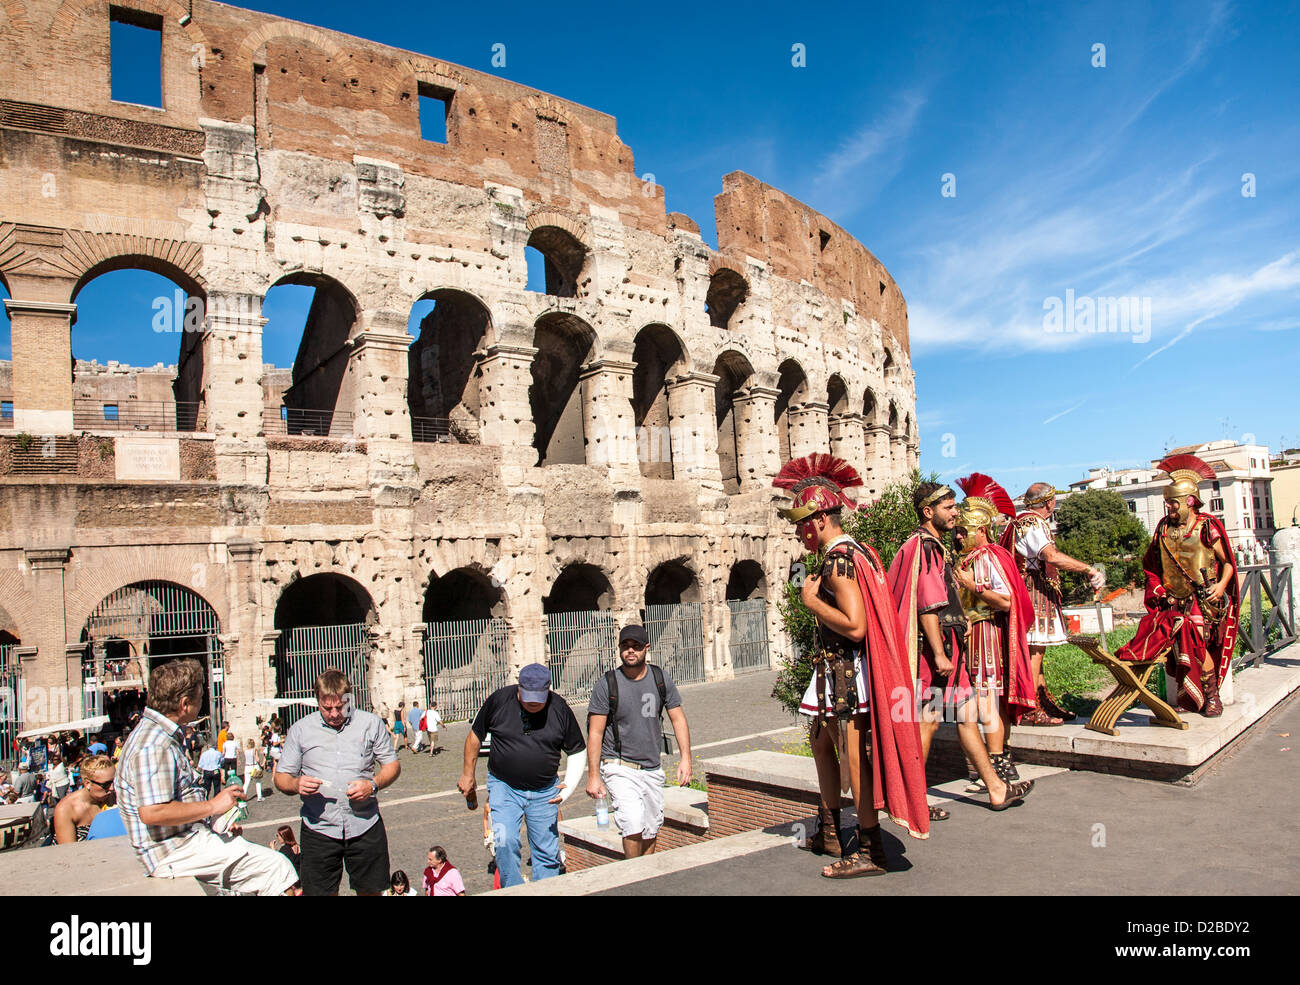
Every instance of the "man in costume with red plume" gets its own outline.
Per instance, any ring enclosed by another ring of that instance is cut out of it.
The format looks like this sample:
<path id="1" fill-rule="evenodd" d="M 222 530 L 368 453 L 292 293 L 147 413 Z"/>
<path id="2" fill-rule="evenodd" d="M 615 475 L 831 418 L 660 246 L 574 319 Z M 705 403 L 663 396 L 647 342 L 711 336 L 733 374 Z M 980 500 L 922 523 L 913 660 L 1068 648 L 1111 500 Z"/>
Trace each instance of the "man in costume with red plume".
<path id="1" fill-rule="evenodd" d="M 1013 557 L 998 544 L 998 516 L 1014 519 L 1016 510 L 1004 488 L 985 474 L 975 473 L 957 481 L 965 495 L 952 536 L 960 556 L 954 568 L 964 612 L 969 625 L 966 656 L 972 681 L 977 693 L 978 716 L 991 763 L 1001 779 L 1011 784 L 1020 778 L 1006 746 L 1012 712 L 1036 707 L 1034 679 L 1028 645 L 1026 624 L 1032 604 Z"/>
<path id="2" fill-rule="evenodd" d="M 1086 574 L 1094 591 L 1099 591 L 1104 585 L 1104 576 L 1099 570 L 1060 551 L 1056 546 L 1050 520 L 1056 510 L 1056 489 L 1049 483 L 1034 483 L 1024 493 L 1024 508 L 1007 527 L 1002 536 L 1001 546 L 1014 557 L 1029 592 L 1032 608 L 1028 618 L 1028 641 L 1036 686 L 1036 706 L 1020 715 L 1019 725 L 1054 726 L 1076 717 L 1071 713 L 1061 709 L 1048 689 L 1043 669 L 1043 662 L 1047 646 L 1066 643 L 1067 635 L 1061 605 L 1060 570 Z"/>
<path id="3" fill-rule="evenodd" d="M 913 503 L 920 525 L 891 561 L 888 578 L 904 640 L 911 677 L 917 681 L 916 700 L 920 702 L 920 729 L 923 756 L 927 758 L 934 735 L 945 717 L 955 720 L 962 749 L 989 791 L 989 807 L 998 811 L 1020 800 L 1032 787 L 1033 781 L 1004 781 L 993 767 L 980 734 L 972 679 L 966 656 L 967 624 L 956 580 L 941 538 L 956 526 L 958 513 L 954 491 L 947 486 L 923 481 L 913 493 Z M 949 814 L 937 806 L 929 808 L 931 819 L 942 820 Z"/>
<path id="4" fill-rule="evenodd" d="M 1215 471 L 1196 456 L 1181 454 L 1166 458 L 1156 466 L 1168 474 L 1171 482 L 1163 491 L 1167 514 L 1159 522 L 1143 561 L 1146 578 L 1145 604 L 1147 611 L 1133 640 L 1115 655 L 1124 660 L 1148 660 L 1168 650 L 1166 673 L 1178 681 L 1178 705 L 1214 718 L 1223 714 L 1219 688 L 1230 667 L 1238 630 L 1240 599 L 1235 558 L 1221 520 L 1198 510 L 1204 505 L 1198 494 L 1199 480 L 1213 480 Z"/>
<path id="5" fill-rule="evenodd" d="M 842 531 L 841 509 L 856 509 L 842 489 L 862 485 L 858 473 L 842 459 L 817 453 L 787 462 L 772 484 L 790 491 L 794 502 L 779 513 L 793 525 L 805 550 L 823 556 L 819 571 L 803 580 L 800 597 L 816 619 L 817 649 L 813 656 L 814 674 L 801 703 L 801 712 L 811 717 L 810 741 L 817 770 L 821 797 L 818 831 L 807 841 L 809 850 L 842 858 L 822 870 L 825 877 L 840 878 L 883 874 L 888 867 L 876 811 L 883 809 L 915 838 L 929 837 L 924 770 L 917 724 L 913 716 L 890 713 L 898 705 L 910 710 L 911 686 L 879 557 L 870 546 L 861 545 Z M 839 806 L 846 771 L 858 814 L 858 851 L 844 856 L 839 839 Z"/>

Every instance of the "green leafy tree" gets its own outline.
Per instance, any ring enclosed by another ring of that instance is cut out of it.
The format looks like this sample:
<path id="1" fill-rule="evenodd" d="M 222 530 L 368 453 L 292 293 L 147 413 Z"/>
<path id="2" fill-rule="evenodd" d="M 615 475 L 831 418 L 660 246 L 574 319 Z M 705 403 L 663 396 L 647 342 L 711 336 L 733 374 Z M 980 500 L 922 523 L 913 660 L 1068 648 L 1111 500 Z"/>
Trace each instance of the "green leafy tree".
<path id="1" fill-rule="evenodd" d="M 1141 561 L 1151 539 L 1147 531 L 1119 493 L 1102 489 L 1091 489 L 1062 500 L 1055 511 L 1056 545 L 1065 553 L 1088 564 L 1105 564 L 1107 589 L 1142 583 Z M 1088 602 L 1094 597 L 1085 575 L 1062 572 L 1063 597 L 1069 602 Z"/>
<path id="2" fill-rule="evenodd" d="M 861 543 L 873 546 L 886 569 L 903 543 L 915 530 L 918 524 L 912 504 L 913 491 L 923 480 L 920 472 L 914 469 L 910 476 L 887 486 L 878 498 L 862 509 L 841 515 L 845 532 Z M 802 600 L 799 587 L 788 582 L 777 606 L 794 651 L 783 658 L 772 694 L 791 713 L 797 713 L 799 703 L 812 677 L 811 655 L 816 645 L 816 621 Z M 820 570 L 821 556 L 809 553 L 800 558 L 804 571 L 812 573 Z M 926 481 L 938 481 L 937 474 L 932 474 Z"/>

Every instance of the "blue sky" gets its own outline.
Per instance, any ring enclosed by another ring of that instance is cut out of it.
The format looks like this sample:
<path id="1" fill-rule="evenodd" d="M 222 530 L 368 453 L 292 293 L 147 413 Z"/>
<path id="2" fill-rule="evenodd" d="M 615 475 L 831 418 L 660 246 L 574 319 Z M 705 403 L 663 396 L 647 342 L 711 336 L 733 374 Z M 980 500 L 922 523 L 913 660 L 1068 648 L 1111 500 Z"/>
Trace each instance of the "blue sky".
<path id="1" fill-rule="evenodd" d="M 1300 445 L 1300 403 L 1293 382 L 1300 345 L 1300 78 L 1293 65 L 1300 42 L 1300 9 L 1285 3 L 1014 4 L 682 6 L 520 5 L 357 6 L 324 0 L 246 5 L 482 69 L 613 114 L 638 167 L 666 188 L 668 209 L 690 214 L 715 243 L 712 203 L 726 171 L 742 169 L 823 211 L 871 249 L 894 275 L 909 305 L 924 468 L 952 476 L 976 469 L 993 474 L 1014 494 L 1039 478 L 1065 485 L 1093 465 L 1140 465 L 1173 445 L 1248 434 L 1269 445 Z M 94 283 L 83 294 L 73 350 L 82 358 L 175 362 L 175 336 L 155 336 L 123 348 L 116 280 L 92 313 Z M 1116 333 L 1048 332 L 1044 314 L 1069 291 L 1074 299 L 1130 298 L 1151 312 L 1145 331 Z M 270 305 L 266 356 L 285 366 L 296 348 L 289 300 Z M 145 275 L 129 275 L 142 296 L 160 293 Z M 492 45 L 506 44 L 506 67 L 491 67 Z M 791 65 L 794 44 L 806 46 L 806 68 Z M 955 196 L 943 195 L 945 174 L 955 176 Z"/>

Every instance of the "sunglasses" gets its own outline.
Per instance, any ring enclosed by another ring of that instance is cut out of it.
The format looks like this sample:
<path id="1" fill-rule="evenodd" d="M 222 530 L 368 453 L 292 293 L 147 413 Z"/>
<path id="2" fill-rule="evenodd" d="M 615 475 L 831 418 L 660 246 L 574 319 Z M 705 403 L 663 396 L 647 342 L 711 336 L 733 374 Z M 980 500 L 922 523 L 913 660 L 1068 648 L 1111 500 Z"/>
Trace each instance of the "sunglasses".
<path id="1" fill-rule="evenodd" d="M 86 783 L 95 785 L 104 790 L 111 790 L 114 786 L 115 780 L 111 780 L 106 782 L 96 781 L 87 778 Z"/>

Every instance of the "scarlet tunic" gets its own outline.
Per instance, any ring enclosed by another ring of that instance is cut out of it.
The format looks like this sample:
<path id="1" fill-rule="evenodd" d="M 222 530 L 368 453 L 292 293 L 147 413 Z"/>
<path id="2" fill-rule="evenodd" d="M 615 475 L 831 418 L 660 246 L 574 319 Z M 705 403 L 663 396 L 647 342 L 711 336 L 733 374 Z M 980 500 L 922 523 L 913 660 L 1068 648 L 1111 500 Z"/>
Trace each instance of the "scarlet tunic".
<path id="1" fill-rule="evenodd" d="M 1161 541 L 1168 529 L 1168 518 L 1160 520 L 1143 561 L 1146 578 L 1145 604 L 1147 611 L 1133 640 L 1115 653 L 1119 659 L 1133 661 L 1150 660 L 1167 654 L 1166 673 L 1178 682 L 1177 703 L 1187 710 L 1198 711 L 1204 706 L 1201 673 L 1207 656 L 1212 660 L 1220 684 L 1228 672 L 1237 635 L 1240 601 L 1235 559 L 1221 522 L 1210 514 L 1195 514 L 1191 520 L 1189 536 L 1199 536 L 1207 549 L 1222 540 L 1227 563 L 1234 570 L 1222 602 L 1224 613 L 1218 622 L 1206 621 L 1198 597 L 1193 594 L 1185 599 L 1174 598 L 1167 589 Z M 1220 577 L 1222 570 L 1217 564 L 1213 579 Z"/>

